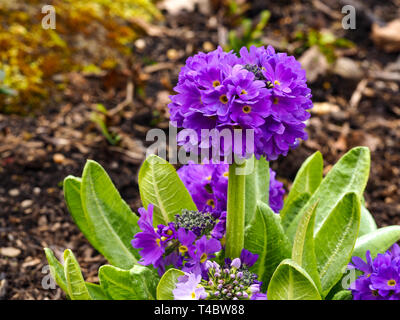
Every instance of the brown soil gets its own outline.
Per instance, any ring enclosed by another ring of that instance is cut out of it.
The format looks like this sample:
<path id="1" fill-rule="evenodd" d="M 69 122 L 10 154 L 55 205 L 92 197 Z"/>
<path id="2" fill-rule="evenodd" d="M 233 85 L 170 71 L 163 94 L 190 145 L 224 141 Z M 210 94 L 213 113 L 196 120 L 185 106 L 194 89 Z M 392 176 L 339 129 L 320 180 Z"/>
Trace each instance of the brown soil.
<path id="1" fill-rule="evenodd" d="M 205 15 L 196 10 L 195 14 L 182 12 L 179 16 L 166 15 L 166 23 L 157 26 L 160 36 L 144 36 L 146 46 L 141 51 L 135 47 L 129 60 L 130 69 L 118 70 L 99 76 L 84 75 L 73 73 L 68 75 L 69 87 L 62 93 L 55 93 L 47 109 L 31 117 L 0 115 L 0 248 L 11 247 L 19 250 L 14 258 L 0 255 L 0 299 L 59 299 L 65 297 L 60 289 L 46 290 L 42 288 L 43 267 L 47 264 L 42 247 L 50 247 L 59 255 L 67 248 L 71 248 L 80 262 L 86 281 L 96 281 L 97 268 L 106 262 L 89 244 L 72 221 L 63 199 L 62 180 L 70 174 L 79 176 L 87 159 L 94 159 L 104 166 L 124 198 L 135 212 L 140 205 L 137 184 L 137 174 L 145 149 L 145 133 L 152 127 L 168 128 L 166 106 L 180 68 L 187 57 L 211 45 L 215 48 L 218 43 L 218 24 L 214 25 L 211 18 L 215 14 Z M 349 80 L 327 73 L 311 85 L 315 102 L 328 102 L 338 105 L 339 111 L 313 115 L 308 126 L 309 139 L 285 158 L 281 158 L 271 165 L 288 188 L 304 158 L 319 149 L 325 157 L 326 172 L 350 147 L 361 145 L 369 146 L 372 154 L 371 174 L 365 195 L 368 207 L 380 226 L 400 224 L 400 101 L 398 82 L 368 79 L 361 99 L 355 108 L 349 108 L 349 102 L 360 80 Z M 254 2 L 247 15 L 256 17 L 260 9 L 268 8 L 273 14 L 265 33 L 276 39 L 283 37 L 291 38 L 293 33 L 299 26 L 319 28 L 334 28 L 334 18 L 312 6 L 309 2 L 289 1 L 272 2 L 267 7 L 262 0 Z M 382 70 L 397 59 L 397 55 L 382 52 L 369 41 L 370 21 L 360 14 L 358 30 L 342 32 L 338 35 L 353 40 L 357 46 L 355 50 L 341 53 L 363 63 L 367 69 Z M 110 128 L 122 136 L 122 144 L 117 147 L 110 146 L 90 120 L 93 104 L 101 103 L 109 109 L 115 108 L 126 96 L 126 87 L 130 80 L 135 86 L 134 102 L 108 120 Z M 371 0 L 369 10 L 386 22 L 393 18 L 393 11 L 398 10 L 395 0 L 377 5 Z M 334 12 L 340 12 L 338 3 L 332 1 L 325 1 Z"/>

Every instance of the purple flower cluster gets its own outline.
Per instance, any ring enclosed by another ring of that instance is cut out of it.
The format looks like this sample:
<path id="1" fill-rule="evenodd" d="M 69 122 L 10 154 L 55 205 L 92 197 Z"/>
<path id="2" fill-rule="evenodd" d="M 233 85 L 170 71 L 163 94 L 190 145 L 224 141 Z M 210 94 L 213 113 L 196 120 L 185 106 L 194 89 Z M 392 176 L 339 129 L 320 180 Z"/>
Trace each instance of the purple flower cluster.
<path id="1" fill-rule="evenodd" d="M 227 199 L 228 175 L 229 166 L 226 164 L 199 164 L 189 163 L 178 170 L 179 176 L 187 188 L 199 210 L 215 212 L 223 212 L 223 215 L 226 215 Z M 283 208 L 283 197 L 285 192 L 282 183 L 275 179 L 277 173 L 270 169 L 269 205 L 274 212 L 278 213 Z"/>
<path id="2" fill-rule="evenodd" d="M 139 217 L 138 224 L 142 232 L 137 233 L 132 241 L 133 248 L 141 249 L 140 254 L 142 258 L 140 263 L 144 265 L 152 265 L 157 268 L 160 274 L 164 274 L 166 267 L 171 265 L 184 271 L 199 274 L 206 273 L 206 260 L 214 258 L 216 253 L 222 249 L 220 239 L 225 235 L 225 229 L 222 230 L 218 215 L 194 211 L 183 210 L 181 214 L 176 216 L 175 221 L 165 225 L 159 224 L 156 229 L 153 226 L 153 205 L 149 204 L 147 211 L 143 208 L 139 209 L 140 219 Z"/>
<path id="3" fill-rule="evenodd" d="M 248 270 L 256 261 L 259 255 L 255 255 L 244 249 L 243 249 L 240 258 L 236 258 L 231 261 L 225 261 L 225 266 L 221 268 L 217 262 L 207 261 L 206 266 L 207 274 L 202 276 L 191 273 L 187 273 L 183 276 L 179 277 L 176 287 L 173 291 L 174 300 L 201 300 L 205 299 L 210 300 L 267 300 L 266 294 L 260 291 L 262 283 L 257 280 L 257 276 Z"/>
<path id="4" fill-rule="evenodd" d="M 355 280 L 350 287 L 354 300 L 400 300 L 400 248 L 396 243 L 386 253 L 377 255 L 375 259 L 371 259 L 370 251 L 367 251 L 366 256 L 366 262 L 362 259 L 358 257 L 353 257 L 352 262 L 349 266 L 350 269 L 356 269 L 364 273 Z"/>
<path id="5" fill-rule="evenodd" d="M 179 143 L 185 147 L 187 151 L 207 149 L 214 145 L 219 151 L 220 155 L 224 156 L 233 153 L 241 156 L 245 155 L 247 140 L 242 139 L 241 143 L 236 143 L 234 139 L 212 139 L 216 132 L 220 133 L 225 129 L 232 134 L 234 129 L 253 130 L 254 138 L 251 146 L 247 146 L 257 157 L 264 156 L 269 160 L 276 160 L 279 155 L 286 155 L 289 149 L 298 145 L 300 139 L 306 139 L 307 135 L 304 130 L 306 121 L 310 115 L 307 110 L 312 108 L 311 91 L 307 86 L 305 73 L 300 64 L 293 56 L 289 56 L 285 53 L 276 53 L 271 46 L 258 48 L 252 45 L 249 52 L 244 46 L 240 51 L 240 57 L 231 52 L 224 52 L 220 47 L 216 50 L 209 53 L 199 53 L 187 59 L 186 64 L 180 71 L 178 84 L 174 89 L 177 94 L 171 97 L 169 108 L 172 122 L 178 127 L 195 131 L 198 139 L 194 139 L 186 130 L 182 130 L 178 136 Z M 205 133 L 203 129 L 209 129 L 212 133 Z"/>

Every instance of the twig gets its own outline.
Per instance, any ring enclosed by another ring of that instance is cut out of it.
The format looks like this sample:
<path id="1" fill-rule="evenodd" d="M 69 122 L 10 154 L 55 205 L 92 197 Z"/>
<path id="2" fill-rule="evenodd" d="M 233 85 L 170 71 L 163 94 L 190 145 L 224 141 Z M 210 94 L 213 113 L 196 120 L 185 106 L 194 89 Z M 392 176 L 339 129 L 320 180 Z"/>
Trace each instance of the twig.
<path id="1" fill-rule="evenodd" d="M 327 15 L 334 19 L 341 19 L 342 17 L 343 16 L 339 13 L 335 11 L 330 8 L 325 4 L 318 0 L 313 0 L 312 3 L 314 7 Z"/>
<path id="2" fill-rule="evenodd" d="M 107 112 L 107 115 L 111 117 L 117 114 L 122 111 L 125 107 L 129 106 L 134 107 L 133 98 L 134 90 L 134 86 L 132 81 L 129 81 L 127 85 L 127 89 L 126 98 L 123 102 L 119 103 L 115 108 L 111 109 Z"/>
<path id="3" fill-rule="evenodd" d="M 364 91 L 366 88 L 368 83 L 368 79 L 362 79 L 358 84 L 354 92 L 353 93 L 349 102 L 351 111 L 355 111 L 356 110 L 363 95 Z"/>

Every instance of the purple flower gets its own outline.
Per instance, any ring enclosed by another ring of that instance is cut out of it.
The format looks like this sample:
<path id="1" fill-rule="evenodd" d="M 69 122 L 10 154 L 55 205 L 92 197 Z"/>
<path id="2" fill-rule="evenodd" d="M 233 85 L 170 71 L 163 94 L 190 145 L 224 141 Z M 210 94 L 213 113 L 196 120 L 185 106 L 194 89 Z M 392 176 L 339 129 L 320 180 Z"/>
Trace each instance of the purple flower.
<path id="1" fill-rule="evenodd" d="M 139 262 L 144 265 L 148 265 L 153 264 L 154 266 L 158 266 L 165 251 L 165 249 L 161 242 L 161 236 L 154 230 L 153 225 L 153 205 L 149 203 L 147 211 L 143 208 L 138 209 L 140 216 L 138 224 L 142 232 L 137 233 L 131 243 L 134 248 L 141 249 L 140 254 L 142 258 Z"/>
<path id="2" fill-rule="evenodd" d="M 217 239 L 212 238 L 208 239 L 204 234 L 200 239 L 196 241 L 194 250 L 188 251 L 191 258 L 184 266 L 184 271 L 192 272 L 196 274 L 203 273 L 206 269 L 206 262 L 216 256 L 214 254 L 222 249 L 221 244 Z"/>
<path id="3" fill-rule="evenodd" d="M 198 164 L 190 163 L 178 169 L 178 173 L 200 211 L 213 211 L 222 212 L 226 211 L 227 201 L 228 175 L 229 166 L 226 164 Z M 269 205 L 274 212 L 278 213 L 283 208 L 283 197 L 285 192 L 282 183 L 276 180 L 276 172 L 270 169 Z M 225 221 L 226 213 L 221 215 L 221 221 Z M 218 229 L 222 226 L 220 225 Z"/>
<path id="4" fill-rule="evenodd" d="M 269 171 L 270 184 L 269 193 L 269 205 L 272 210 L 277 213 L 282 209 L 283 205 L 283 199 L 285 192 L 284 188 L 283 187 L 283 183 L 277 180 L 276 179 L 276 172 L 271 169 Z"/>
<path id="5" fill-rule="evenodd" d="M 354 300 L 400 300 L 400 248 L 396 243 L 385 254 L 378 254 L 376 258 L 372 259 L 369 250 L 366 254 L 366 263 L 361 258 L 353 257 L 352 261 L 353 263 L 349 265 L 349 269 L 357 269 L 363 273 L 351 284 L 350 288 L 352 292 Z"/>
<path id="6" fill-rule="evenodd" d="M 174 89 L 177 94 L 171 97 L 170 109 L 171 121 L 181 128 L 194 130 L 198 139 L 189 139 L 180 134 L 178 138 L 180 144 L 184 146 L 187 151 L 194 150 L 200 153 L 201 149 L 217 148 L 222 156 L 232 152 L 241 156 L 247 156 L 246 147 L 258 158 L 263 155 L 269 160 L 274 160 L 280 155 L 286 155 L 289 149 L 297 146 L 300 139 L 307 139 L 304 122 L 310 117 L 308 109 L 312 108 L 311 91 L 307 86 L 305 73 L 300 64 L 295 58 L 284 53 L 276 53 L 271 46 L 257 48 L 253 45 L 249 51 L 245 48 L 241 48 L 239 57 L 231 52 L 223 52 L 221 48 L 209 53 L 199 53 L 187 59 L 186 64 L 181 70 L 177 86 Z M 223 141 L 215 141 L 211 135 L 202 134 L 201 129 L 215 129 L 217 133 L 221 133 L 225 128 L 230 135 L 234 129 L 253 130 L 254 135 L 253 150 L 244 137 L 235 142 Z M 214 151 L 208 154 L 209 157 L 216 154 Z"/>
<path id="7" fill-rule="evenodd" d="M 248 268 L 252 267 L 254 265 L 258 258 L 258 254 L 254 254 L 249 251 L 245 249 L 242 249 L 240 257 L 240 259 L 242 262 L 242 264 Z"/>
<path id="8" fill-rule="evenodd" d="M 201 279 L 201 275 L 196 275 L 192 273 L 186 273 L 186 274 L 178 278 L 178 284 L 177 282 L 176 287 L 172 292 L 175 300 L 197 300 L 204 299 L 208 296 L 204 288 L 200 285 Z"/>

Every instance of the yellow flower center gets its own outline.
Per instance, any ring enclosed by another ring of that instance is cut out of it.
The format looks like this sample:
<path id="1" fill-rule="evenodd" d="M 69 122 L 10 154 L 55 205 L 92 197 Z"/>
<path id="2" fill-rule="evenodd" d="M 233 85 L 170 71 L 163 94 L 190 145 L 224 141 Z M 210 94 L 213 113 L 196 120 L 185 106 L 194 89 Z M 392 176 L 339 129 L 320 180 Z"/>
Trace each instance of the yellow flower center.
<path id="1" fill-rule="evenodd" d="M 281 83 L 277 80 L 275 80 L 274 83 L 274 85 L 280 85 Z"/>
<path id="2" fill-rule="evenodd" d="M 182 245 L 179 247 L 179 251 L 181 254 L 185 254 L 188 250 L 187 246 Z"/>
<path id="3" fill-rule="evenodd" d="M 212 87 L 216 87 L 220 86 L 220 81 L 216 80 L 214 81 L 213 81 L 212 85 L 214 86 Z"/>
<path id="4" fill-rule="evenodd" d="M 213 199 L 208 199 L 210 200 L 207 200 L 206 204 L 212 207 L 213 209 L 215 207 L 215 203 Z"/>
<path id="5" fill-rule="evenodd" d="M 162 246 L 160 244 L 160 240 L 158 237 L 156 240 L 157 245 L 160 246 Z"/>
<path id="6" fill-rule="evenodd" d="M 243 113 L 246 113 L 247 114 L 251 112 L 251 107 L 247 105 L 245 105 L 242 109 Z"/>
<path id="7" fill-rule="evenodd" d="M 247 91 L 243 89 L 242 88 L 241 95 L 246 94 L 247 94 Z"/>
<path id="8" fill-rule="evenodd" d="M 173 231 L 172 230 L 168 230 L 167 233 L 168 235 L 172 235 L 173 233 Z"/>
<path id="9" fill-rule="evenodd" d="M 207 260 L 207 254 L 205 253 L 203 253 L 200 258 L 200 262 L 203 263 Z"/>
<path id="10" fill-rule="evenodd" d="M 229 171 L 227 171 L 223 173 L 223 176 L 227 178 L 229 177 Z"/>
<path id="11" fill-rule="evenodd" d="M 167 237 L 163 236 L 161 237 L 161 241 L 163 241 L 167 240 Z"/>
<path id="12" fill-rule="evenodd" d="M 195 299 L 196 296 L 194 290 L 191 294 L 192 299 Z"/>
<path id="13" fill-rule="evenodd" d="M 386 283 L 390 286 L 395 286 L 396 285 L 396 281 L 393 279 L 390 280 Z"/>
<path id="14" fill-rule="evenodd" d="M 229 103 L 227 102 L 229 101 L 227 96 L 224 94 L 220 96 L 219 99 L 223 104 Z"/>
<path id="15" fill-rule="evenodd" d="M 212 177 L 211 175 L 207 177 L 206 180 L 210 181 Z"/>

